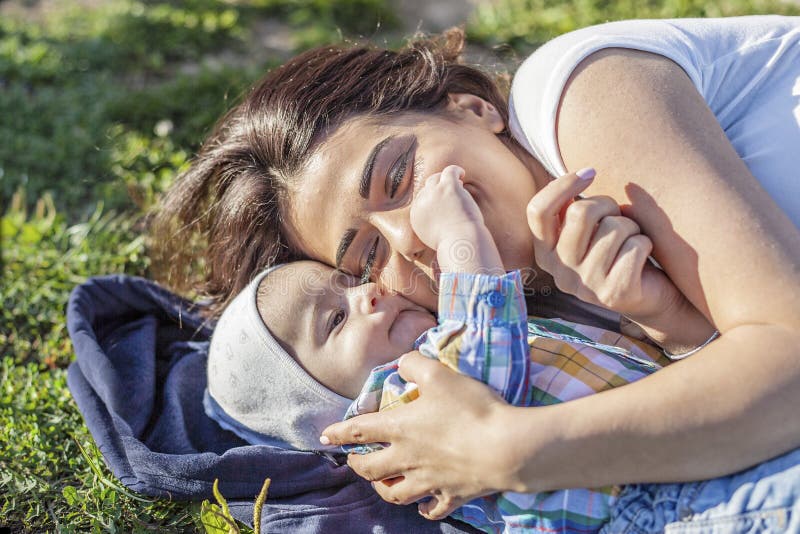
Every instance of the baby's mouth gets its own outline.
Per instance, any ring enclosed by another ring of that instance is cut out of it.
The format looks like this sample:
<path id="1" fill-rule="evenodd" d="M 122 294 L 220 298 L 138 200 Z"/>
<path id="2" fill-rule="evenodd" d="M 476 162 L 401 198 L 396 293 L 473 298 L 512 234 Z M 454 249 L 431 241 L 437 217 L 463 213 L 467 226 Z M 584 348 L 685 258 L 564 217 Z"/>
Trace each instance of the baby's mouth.
<path id="1" fill-rule="evenodd" d="M 389 328 L 388 335 L 389 339 L 396 342 L 404 342 L 413 343 L 428 327 L 436 325 L 431 316 L 431 326 L 419 323 L 417 329 L 413 329 L 411 322 L 415 320 L 410 316 L 422 313 L 430 314 L 430 312 L 424 308 L 416 306 L 401 309 L 394 318 Z M 403 339 L 396 339 L 395 336 L 401 336 Z M 396 326 L 401 330 L 396 333 Z"/>

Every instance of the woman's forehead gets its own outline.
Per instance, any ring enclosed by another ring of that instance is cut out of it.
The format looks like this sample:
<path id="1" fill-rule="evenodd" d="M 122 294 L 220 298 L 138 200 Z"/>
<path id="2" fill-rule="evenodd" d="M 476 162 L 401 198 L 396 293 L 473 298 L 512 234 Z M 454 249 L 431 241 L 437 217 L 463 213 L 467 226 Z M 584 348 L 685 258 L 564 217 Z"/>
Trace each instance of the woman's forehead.
<path id="1" fill-rule="evenodd" d="M 387 117 L 380 118 L 373 116 L 357 116 L 349 119 L 319 139 L 308 159 L 310 165 L 319 164 L 328 161 L 334 161 L 343 157 L 367 150 L 376 142 L 381 133 L 396 127 L 393 121 Z"/>
<path id="2" fill-rule="evenodd" d="M 366 160 L 375 143 L 388 133 L 388 127 L 365 119 L 355 119 L 346 123 L 320 142 L 296 177 L 289 191 L 289 203 L 287 236 L 291 244 L 316 259 L 333 265 L 333 249 L 347 230 L 349 221 L 355 220 L 361 210 L 361 198 L 358 193 L 359 175 Z"/>
<path id="3" fill-rule="evenodd" d="M 407 111 L 382 115 L 356 115 L 345 119 L 338 125 L 321 134 L 315 143 L 308 159 L 309 165 L 316 159 L 322 158 L 326 160 L 337 159 L 353 153 L 367 152 L 386 135 L 399 130 L 417 127 L 437 118 L 441 118 L 439 114 L 429 112 Z"/>
<path id="4" fill-rule="evenodd" d="M 336 166 L 330 162 L 326 165 L 309 165 L 289 193 L 289 209 L 285 232 L 290 245 L 312 258 L 333 265 L 332 248 L 348 228 L 348 222 L 357 216 L 359 205 L 357 199 L 357 193 L 353 191 L 352 178 L 348 176 L 350 172 L 347 165 Z"/>

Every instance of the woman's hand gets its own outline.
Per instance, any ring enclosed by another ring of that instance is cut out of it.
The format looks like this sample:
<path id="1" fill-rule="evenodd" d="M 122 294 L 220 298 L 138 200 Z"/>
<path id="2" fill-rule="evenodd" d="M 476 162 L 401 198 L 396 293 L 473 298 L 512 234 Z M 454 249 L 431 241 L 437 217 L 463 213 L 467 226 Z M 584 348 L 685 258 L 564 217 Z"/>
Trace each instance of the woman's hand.
<path id="1" fill-rule="evenodd" d="M 414 352 L 403 356 L 398 372 L 406 380 L 418 384 L 421 396 L 412 403 L 388 411 L 363 415 L 331 426 L 324 430 L 321 440 L 335 445 L 377 442 L 391 443 L 390 447 L 365 455 L 350 454 L 348 463 L 359 475 L 371 481 L 382 498 L 391 503 L 408 504 L 430 496 L 428 501 L 419 504 L 419 512 L 428 519 L 442 519 L 463 504 L 478 496 L 509 489 L 514 485 L 510 478 L 513 454 L 506 451 L 498 432 L 491 429 L 503 428 L 508 405 L 486 386 L 477 381 L 454 372 L 440 363 Z"/>
<path id="2" fill-rule="evenodd" d="M 618 204 L 610 197 L 600 196 L 574 200 L 576 196 L 592 183 L 595 170 L 585 169 L 552 181 L 533 197 L 527 207 L 528 224 L 534 237 L 534 250 L 537 265 L 552 275 L 558 289 L 593 304 L 602 306 L 637 320 L 655 316 L 670 310 L 684 297 L 663 272 L 647 261 L 653 246 L 651 240 L 640 232 L 638 224 L 631 219 L 622 215 Z"/>

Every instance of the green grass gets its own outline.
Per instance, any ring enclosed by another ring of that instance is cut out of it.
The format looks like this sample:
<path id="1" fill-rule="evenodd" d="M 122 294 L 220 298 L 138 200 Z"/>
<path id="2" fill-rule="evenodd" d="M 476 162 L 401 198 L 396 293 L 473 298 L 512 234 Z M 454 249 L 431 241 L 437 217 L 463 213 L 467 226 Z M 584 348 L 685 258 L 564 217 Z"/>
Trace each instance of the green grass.
<path id="1" fill-rule="evenodd" d="M 2 307 L 0 326 L 0 525 L 31 532 L 194 532 L 200 530 L 200 505 L 141 498 L 122 487 L 106 469 L 67 389 L 65 368 L 74 357 L 65 324 L 65 306 L 70 290 L 91 275 L 121 272 L 147 276 L 149 264 L 143 232 L 145 213 L 198 146 L 214 122 L 265 69 L 280 62 L 277 57 L 248 57 L 249 21 L 276 15 L 297 31 L 289 49 L 339 38 L 339 29 L 349 36 L 392 18 L 381 0 L 300 1 L 284 0 L 241 2 L 194 0 L 188 2 L 115 0 L 90 10 L 66 6 L 36 19 L 0 16 L 0 191 L 2 195 Z M 357 24 L 344 25 L 338 18 L 349 11 L 362 13 Z M 212 59 L 222 50 L 240 59 L 232 64 Z"/>
<path id="2" fill-rule="evenodd" d="M 119 178 L 130 187 L 130 173 L 118 165 L 134 156 L 119 153 L 119 144 L 130 144 L 129 130 L 153 139 L 157 125 L 172 125 L 152 149 L 165 158 L 157 163 L 173 167 L 177 159 L 163 150 L 187 153 L 195 149 L 213 122 L 268 67 L 276 64 L 278 59 L 248 54 L 249 22 L 268 16 L 281 16 L 295 31 L 290 50 L 339 39 L 341 30 L 347 35 L 369 34 L 379 22 L 390 27 L 395 23 L 383 0 L 258 0 L 235 2 L 216 0 L 193 0 L 184 2 L 111 0 L 88 12 L 80 6 L 63 7 L 34 22 L 0 16 L 0 80 L 3 93 L 0 106 L 0 161 L 1 193 L 6 199 L 22 185 L 32 200 L 47 191 L 54 193 L 58 206 L 71 220 L 87 216 L 94 201 L 102 199 L 109 208 L 130 209 L 131 201 Z M 242 66 L 218 67 L 226 60 L 206 61 L 223 51 L 236 55 Z"/>
<path id="3" fill-rule="evenodd" d="M 91 3 L 94 7 L 61 7 L 36 17 L 0 16 L 0 167 L 2 261 L 0 347 L 0 526 L 31 532 L 194 532 L 200 530 L 200 504 L 176 503 L 137 497 L 115 481 L 104 465 L 66 387 L 65 368 L 74 357 L 65 326 L 64 309 L 70 290 L 89 276 L 117 272 L 148 276 L 150 265 L 142 229 L 145 213 L 191 156 L 215 121 L 262 72 L 282 59 L 253 53 L 251 33 L 259 21 L 271 16 L 291 28 L 290 51 L 351 36 L 369 36 L 394 42 L 398 34 L 375 34 L 398 24 L 387 0 L 112 0 Z M 619 18 L 728 15 L 761 12 L 798 12 L 797 8 L 778 2 L 736 0 L 705 4 L 695 0 L 635 2 L 502 0 L 481 5 L 467 28 L 472 41 L 486 46 L 502 46 L 521 55 L 552 35 L 586 25 Z M 71 6 L 71 1 L 48 5 Z"/>
<path id="4" fill-rule="evenodd" d="M 147 499 L 132 493 L 116 482 L 104 466 L 97 450 L 67 390 L 65 369 L 44 369 L 37 364 L 18 365 L 14 358 L 4 358 L 0 364 L 0 473 L 0 490 L 4 496 L 0 500 L 0 523 L 17 527 L 26 526 L 30 531 L 89 532 L 184 532 L 197 530 L 198 504 L 176 503 Z"/>

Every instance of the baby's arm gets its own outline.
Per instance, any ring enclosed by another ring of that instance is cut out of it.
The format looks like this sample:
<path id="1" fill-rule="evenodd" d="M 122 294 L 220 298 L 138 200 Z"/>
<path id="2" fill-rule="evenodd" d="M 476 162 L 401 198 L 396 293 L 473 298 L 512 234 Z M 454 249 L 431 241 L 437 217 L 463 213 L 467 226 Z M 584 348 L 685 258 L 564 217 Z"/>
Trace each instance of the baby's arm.
<path id="1" fill-rule="evenodd" d="M 455 272 L 502 275 L 504 271 L 502 262 L 493 238 L 486 227 L 480 210 L 474 200 L 464 188 L 461 179 L 465 170 L 452 164 L 442 171 L 429 177 L 417 193 L 411 206 L 410 219 L 413 229 L 421 241 L 431 248 L 437 251 L 437 260 L 441 272 Z"/>
<path id="2" fill-rule="evenodd" d="M 437 359 L 451 369 L 487 384 L 510 404 L 525 405 L 529 389 L 530 361 L 527 342 L 527 314 L 519 270 L 502 275 L 493 275 L 449 272 L 441 275 L 439 284 L 438 325 L 428 331 L 418 350 L 426 356 Z"/>
<path id="3" fill-rule="evenodd" d="M 452 369 L 486 383 L 513 405 L 521 403 L 527 392 L 529 362 L 527 346 L 527 319 L 522 282 L 518 271 L 505 273 L 496 245 L 484 222 L 478 206 L 462 185 L 463 168 L 449 166 L 440 173 L 429 177 L 414 199 L 411 209 L 411 224 L 419 239 L 437 251 L 437 259 L 442 273 L 439 280 L 438 326 L 428 331 L 425 341 L 418 349 L 424 354 L 438 359 Z"/>

